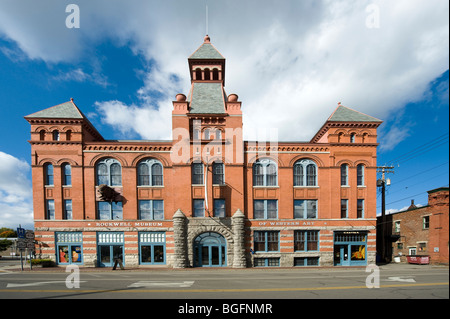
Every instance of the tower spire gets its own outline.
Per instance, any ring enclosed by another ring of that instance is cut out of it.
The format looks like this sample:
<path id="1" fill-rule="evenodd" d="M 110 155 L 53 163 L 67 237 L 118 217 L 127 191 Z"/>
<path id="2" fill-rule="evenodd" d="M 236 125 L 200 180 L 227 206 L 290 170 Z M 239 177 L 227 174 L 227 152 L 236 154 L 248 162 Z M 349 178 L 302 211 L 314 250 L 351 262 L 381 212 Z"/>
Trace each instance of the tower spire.
<path id="1" fill-rule="evenodd" d="M 206 2 L 206 22 L 205 20 L 206 24 L 205 22 L 206 26 L 206 35 L 208 35 L 208 9 L 207 0 Z"/>

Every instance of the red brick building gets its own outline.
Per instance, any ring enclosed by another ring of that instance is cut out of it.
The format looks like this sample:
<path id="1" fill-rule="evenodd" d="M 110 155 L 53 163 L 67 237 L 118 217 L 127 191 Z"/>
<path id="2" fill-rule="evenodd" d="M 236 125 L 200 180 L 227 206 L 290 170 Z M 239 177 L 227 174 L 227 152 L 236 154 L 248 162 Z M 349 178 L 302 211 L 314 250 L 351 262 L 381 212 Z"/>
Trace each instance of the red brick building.
<path id="1" fill-rule="evenodd" d="M 430 256 L 430 262 L 436 264 L 449 264 L 449 187 L 442 187 L 428 191 L 428 205 L 420 207 L 415 206 L 413 200 L 408 210 L 392 214 L 387 216 L 388 228 L 391 232 L 389 235 L 392 239 L 392 250 L 386 254 L 395 257 L 400 257 L 400 260 L 406 262 L 406 256 L 411 255 L 426 256 Z"/>
<path id="2" fill-rule="evenodd" d="M 62 265 L 73 263 L 91 267 L 110 266 L 116 256 L 121 256 L 126 267 L 160 265 L 168 267 L 220 267 L 366 265 L 375 261 L 376 247 L 376 165 L 377 129 L 382 121 L 339 104 L 313 138 L 307 142 L 256 142 L 243 140 L 241 103 L 236 94 L 225 94 L 225 59 L 210 42 L 206 36 L 204 42 L 188 59 L 191 85 L 188 95 L 178 94 L 173 104 L 172 121 L 173 141 L 127 141 L 105 140 L 72 100 L 24 117 L 31 125 L 32 166 L 35 230 L 37 242 L 36 253 L 43 258 L 52 258 Z"/>

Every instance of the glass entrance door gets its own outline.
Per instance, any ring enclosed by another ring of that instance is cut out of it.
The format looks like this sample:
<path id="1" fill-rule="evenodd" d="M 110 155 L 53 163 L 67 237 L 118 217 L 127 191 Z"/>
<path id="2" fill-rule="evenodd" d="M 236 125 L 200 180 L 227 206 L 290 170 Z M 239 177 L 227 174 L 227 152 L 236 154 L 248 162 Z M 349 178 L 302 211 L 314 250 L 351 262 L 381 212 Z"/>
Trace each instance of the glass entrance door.
<path id="1" fill-rule="evenodd" d="M 99 266 L 102 267 L 112 267 L 114 264 L 115 258 L 119 258 L 122 259 L 122 263 L 124 263 L 123 254 L 123 245 L 102 245 L 100 246 L 99 247 Z"/>
<path id="2" fill-rule="evenodd" d="M 210 232 L 208 233 L 204 233 L 200 235 L 195 239 L 194 244 L 194 266 L 199 267 L 221 267 L 226 266 L 226 248 L 225 239 L 219 234 Z"/>
<path id="3" fill-rule="evenodd" d="M 334 264 L 337 266 L 347 266 L 350 264 L 349 261 L 349 257 L 348 253 L 349 246 L 347 245 L 335 245 L 334 252 Z"/>

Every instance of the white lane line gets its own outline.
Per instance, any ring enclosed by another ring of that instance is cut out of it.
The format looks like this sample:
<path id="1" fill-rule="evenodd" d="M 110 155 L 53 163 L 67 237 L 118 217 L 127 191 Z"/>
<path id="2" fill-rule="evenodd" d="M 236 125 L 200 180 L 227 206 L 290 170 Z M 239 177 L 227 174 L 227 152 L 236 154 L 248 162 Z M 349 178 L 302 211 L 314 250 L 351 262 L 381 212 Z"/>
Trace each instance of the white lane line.
<path id="1" fill-rule="evenodd" d="M 41 282 L 25 283 L 21 284 L 13 283 L 8 283 L 6 287 L 7 288 L 27 287 L 32 286 L 39 286 L 49 284 L 62 283 L 66 284 L 66 281 L 47 281 L 45 282 Z M 80 281 L 80 283 L 87 282 L 85 281 Z"/>
<path id="2" fill-rule="evenodd" d="M 194 281 L 173 282 L 163 281 L 139 281 L 128 286 L 129 288 L 148 287 L 150 288 L 155 287 L 167 287 L 184 288 L 191 287 L 194 283 Z"/>

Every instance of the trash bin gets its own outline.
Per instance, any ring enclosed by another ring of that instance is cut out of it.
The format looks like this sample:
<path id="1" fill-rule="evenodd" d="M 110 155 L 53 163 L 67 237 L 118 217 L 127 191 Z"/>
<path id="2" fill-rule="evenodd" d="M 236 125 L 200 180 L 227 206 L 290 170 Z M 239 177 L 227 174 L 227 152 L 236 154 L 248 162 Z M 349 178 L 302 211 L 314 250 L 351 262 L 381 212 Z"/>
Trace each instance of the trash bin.
<path id="1" fill-rule="evenodd" d="M 408 255 L 407 258 L 408 263 L 413 264 L 429 264 L 430 262 L 430 256 L 426 255 Z"/>

